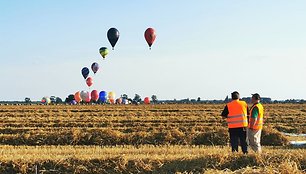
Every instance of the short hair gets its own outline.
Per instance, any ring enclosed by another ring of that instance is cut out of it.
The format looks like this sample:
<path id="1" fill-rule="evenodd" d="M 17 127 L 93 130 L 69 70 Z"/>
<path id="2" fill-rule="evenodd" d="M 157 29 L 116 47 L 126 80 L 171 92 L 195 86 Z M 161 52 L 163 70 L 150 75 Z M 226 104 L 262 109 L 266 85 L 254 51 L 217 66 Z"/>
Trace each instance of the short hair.
<path id="1" fill-rule="evenodd" d="M 252 93 L 252 98 L 256 100 L 260 100 L 261 98 L 259 94 L 257 93 L 253 94 Z"/>
<path id="2" fill-rule="evenodd" d="M 232 100 L 236 100 L 239 99 L 239 92 L 235 91 L 231 93 L 231 96 Z"/>

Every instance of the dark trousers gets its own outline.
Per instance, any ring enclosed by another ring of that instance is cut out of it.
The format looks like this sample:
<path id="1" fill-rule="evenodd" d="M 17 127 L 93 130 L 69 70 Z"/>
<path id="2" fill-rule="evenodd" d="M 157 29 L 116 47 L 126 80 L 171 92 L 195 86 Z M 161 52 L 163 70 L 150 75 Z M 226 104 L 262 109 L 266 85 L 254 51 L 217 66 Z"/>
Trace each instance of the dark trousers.
<path id="1" fill-rule="evenodd" d="M 247 137 L 246 128 L 229 128 L 230 142 L 232 148 L 232 152 L 238 152 L 238 148 L 239 142 L 240 140 L 240 143 L 242 150 L 244 154 L 248 153 L 247 147 L 247 143 L 246 141 Z"/>

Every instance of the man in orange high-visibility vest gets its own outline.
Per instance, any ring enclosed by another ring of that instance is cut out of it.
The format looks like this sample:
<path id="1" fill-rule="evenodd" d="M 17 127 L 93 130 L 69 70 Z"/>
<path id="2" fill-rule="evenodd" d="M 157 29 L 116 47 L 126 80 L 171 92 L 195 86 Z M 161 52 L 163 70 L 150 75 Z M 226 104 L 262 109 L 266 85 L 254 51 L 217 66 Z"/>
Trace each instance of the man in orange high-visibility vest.
<path id="1" fill-rule="evenodd" d="M 227 119 L 228 129 L 229 127 L 230 143 L 232 148 L 232 152 L 238 152 L 238 148 L 239 142 L 240 140 L 240 143 L 243 153 L 246 154 L 248 153 L 247 144 L 247 134 L 246 132 L 248 124 L 248 118 L 247 120 L 248 112 L 248 107 L 246 103 L 247 102 L 241 101 L 239 99 L 239 93 L 236 91 L 231 94 L 232 98 L 232 101 L 227 104 L 221 114 L 223 117 Z"/>
<path id="2" fill-rule="evenodd" d="M 250 110 L 249 120 L 248 129 L 247 133 L 250 147 L 256 152 L 261 153 L 261 144 L 260 146 L 261 135 L 263 124 L 263 118 L 264 110 L 263 106 L 260 102 L 260 95 L 256 93 L 257 94 L 252 94 L 252 103 L 253 105 Z"/>

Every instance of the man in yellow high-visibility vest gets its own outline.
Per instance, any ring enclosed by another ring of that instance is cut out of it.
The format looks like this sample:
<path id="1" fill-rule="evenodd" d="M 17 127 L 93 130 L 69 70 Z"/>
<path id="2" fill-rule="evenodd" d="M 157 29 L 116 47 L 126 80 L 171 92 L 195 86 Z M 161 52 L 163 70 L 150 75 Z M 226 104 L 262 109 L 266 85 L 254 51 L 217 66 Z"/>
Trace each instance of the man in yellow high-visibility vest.
<path id="1" fill-rule="evenodd" d="M 261 153 L 261 144 L 260 146 L 261 135 L 263 124 L 263 120 L 264 110 L 263 106 L 260 102 L 260 95 L 256 93 L 252 95 L 252 103 L 253 105 L 250 110 L 249 121 L 247 135 L 248 133 L 248 138 L 250 147 L 256 152 Z"/>
<path id="2" fill-rule="evenodd" d="M 248 112 L 248 107 L 246 102 L 242 101 L 239 100 L 240 97 L 238 92 L 236 91 L 231 94 L 232 98 L 232 101 L 227 104 L 221 114 L 223 117 L 227 119 L 228 128 L 229 128 L 230 143 L 232 148 L 232 152 L 238 152 L 238 146 L 240 141 L 240 143 L 241 147 L 244 154 L 248 154 L 247 145 L 247 132 L 246 134 L 248 123 L 248 118 L 247 120 Z"/>

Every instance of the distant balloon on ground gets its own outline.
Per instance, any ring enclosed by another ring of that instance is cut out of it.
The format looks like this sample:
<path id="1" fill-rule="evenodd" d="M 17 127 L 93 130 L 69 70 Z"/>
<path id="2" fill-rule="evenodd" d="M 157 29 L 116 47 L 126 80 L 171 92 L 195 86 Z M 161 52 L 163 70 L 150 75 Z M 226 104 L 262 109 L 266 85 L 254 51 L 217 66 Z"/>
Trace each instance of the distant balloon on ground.
<path id="1" fill-rule="evenodd" d="M 144 34 L 145 39 L 147 42 L 151 50 L 151 47 L 154 42 L 156 38 L 156 34 L 154 29 L 153 28 L 150 28 L 146 29 L 146 30 Z"/>
<path id="2" fill-rule="evenodd" d="M 110 98 L 109 101 L 110 104 L 115 104 L 115 99 L 114 98 Z"/>
<path id="3" fill-rule="evenodd" d="M 89 74 L 89 69 L 86 67 L 84 67 L 81 71 L 81 73 L 85 80 L 88 76 Z"/>
<path id="4" fill-rule="evenodd" d="M 102 90 L 99 94 L 99 100 L 104 103 L 107 101 L 107 92 L 103 91 Z"/>
<path id="5" fill-rule="evenodd" d="M 121 97 L 117 99 L 116 100 L 116 104 L 122 104 L 122 98 Z"/>
<path id="6" fill-rule="evenodd" d="M 150 98 L 149 97 L 145 97 L 144 100 L 145 105 L 146 104 L 150 104 Z"/>
<path id="7" fill-rule="evenodd" d="M 107 33 L 107 36 L 109 41 L 112 46 L 113 51 L 114 49 L 114 48 L 118 40 L 120 35 L 119 31 L 115 28 L 110 28 Z"/>
<path id="8" fill-rule="evenodd" d="M 88 77 L 86 80 L 86 85 L 87 83 L 88 87 L 91 87 L 93 85 L 93 81 L 92 77 Z"/>
<path id="9" fill-rule="evenodd" d="M 122 99 L 122 104 L 129 104 L 127 99 L 125 98 Z"/>
<path id="10" fill-rule="evenodd" d="M 93 90 L 91 93 L 91 100 L 95 102 L 97 102 L 97 101 L 99 98 L 99 94 L 97 90 Z"/>
<path id="11" fill-rule="evenodd" d="M 91 65 L 91 68 L 94 73 L 95 75 L 96 73 L 99 69 L 99 64 L 95 62 Z"/>
<path id="12" fill-rule="evenodd" d="M 77 101 L 75 100 L 73 100 L 69 103 L 72 105 L 76 105 L 77 103 Z"/>
<path id="13" fill-rule="evenodd" d="M 109 52 L 107 48 L 108 47 L 101 47 L 99 50 L 99 52 L 103 58 L 104 59 L 105 59 Z"/>
<path id="14" fill-rule="evenodd" d="M 108 98 L 111 99 L 115 99 L 115 95 L 116 97 L 115 92 L 109 92 L 108 94 Z"/>
<path id="15" fill-rule="evenodd" d="M 41 103 L 47 105 L 51 103 L 51 101 L 49 97 L 43 97 L 41 101 Z"/>
<path id="16" fill-rule="evenodd" d="M 74 97 L 75 101 L 79 103 L 80 102 L 82 101 L 79 90 L 78 92 L 75 93 Z"/>
<path id="17" fill-rule="evenodd" d="M 83 91 L 85 90 L 81 91 L 80 95 L 82 100 L 85 102 L 88 102 L 86 103 L 90 102 L 91 98 L 91 97 L 88 91 Z"/>

